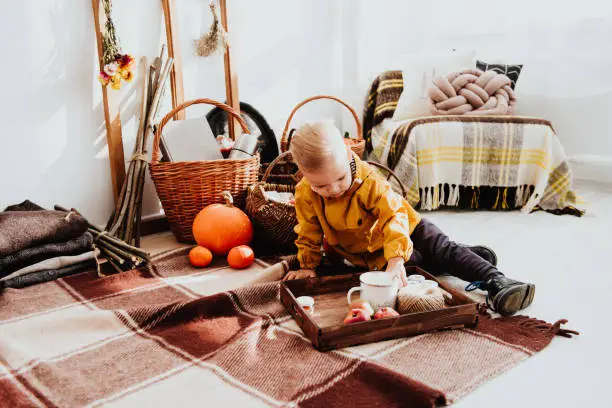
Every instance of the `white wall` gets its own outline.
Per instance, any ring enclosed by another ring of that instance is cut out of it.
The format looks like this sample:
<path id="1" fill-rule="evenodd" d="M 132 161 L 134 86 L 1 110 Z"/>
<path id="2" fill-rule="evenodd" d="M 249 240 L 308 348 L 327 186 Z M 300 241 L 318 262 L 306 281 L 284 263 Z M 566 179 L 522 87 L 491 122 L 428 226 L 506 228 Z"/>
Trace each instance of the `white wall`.
<path id="1" fill-rule="evenodd" d="M 608 120 L 612 107 L 612 54 L 609 47 L 612 42 L 612 4 L 605 0 L 583 0 L 576 2 L 549 0 L 517 0 L 513 1 L 469 0 L 439 0 L 412 2 L 397 0 L 373 1 L 359 0 L 350 2 L 351 12 L 357 15 L 358 34 L 352 41 L 357 54 L 358 73 L 345 66 L 346 74 L 354 76 L 360 89 L 365 88 L 377 74 L 387 69 L 402 69 L 406 54 L 428 52 L 443 52 L 451 49 L 476 51 L 478 57 L 487 60 L 499 59 L 508 63 L 524 63 L 524 68 L 517 86 L 518 114 L 543 117 L 551 119 L 568 155 L 593 154 L 612 156 L 612 121 Z M 362 96 L 352 95 L 352 104 L 362 103 Z"/>
<path id="2" fill-rule="evenodd" d="M 569 154 L 612 155 L 612 121 L 607 120 L 612 109 L 612 55 L 608 52 L 612 37 L 612 14 L 608 1 L 584 0 L 578 3 L 547 0 L 484 1 L 320 0 L 229 0 L 229 20 L 241 100 L 248 102 L 262 112 L 278 135 L 292 107 L 300 100 L 319 93 L 338 94 L 359 110 L 371 78 L 385 69 L 401 69 L 403 53 L 473 48 L 484 58 L 497 57 L 526 64 L 519 83 L 519 108 L 522 113 L 551 118 Z M 78 208 L 95 223 L 103 223 L 113 210 L 100 89 L 96 79 L 97 61 L 90 0 L 30 0 L 2 2 L 0 46 L 4 56 L 0 69 L 3 87 L 0 96 L 0 209 L 27 198 L 49 207 L 56 203 Z M 206 0 L 176 0 L 182 45 L 186 96 L 225 99 L 222 57 L 196 58 L 192 51 L 192 41 L 207 29 L 210 22 Z M 115 19 L 125 52 L 153 59 L 165 37 L 159 0 L 114 0 Z M 134 140 L 138 94 L 135 82 L 120 91 L 126 157 L 130 156 Z M 330 102 L 315 102 L 300 111 L 296 123 L 319 117 L 346 118 L 342 108 Z M 145 215 L 160 211 L 150 182 L 145 195 Z M 202 114 L 206 110 L 192 109 L 187 116 Z M 167 100 L 161 112 L 170 108 Z"/>
<path id="3" fill-rule="evenodd" d="M 4 56 L 0 69 L 3 85 L 0 100 L 0 208 L 28 198 L 49 208 L 56 203 L 77 208 L 95 223 L 104 223 L 112 210 L 112 197 L 100 89 L 96 79 L 97 62 L 91 2 L 83 0 L 30 0 L 2 2 L 0 45 Z M 262 112 L 275 131 L 279 133 L 292 107 L 301 100 L 316 93 L 338 94 L 341 88 L 340 71 L 332 69 L 340 62 L 339 26 L 334 23 L 341 10 L 340 1 L 270 0 L 229 0 L 229 19 L 241 100 L 246 101 Z M 183 57 L 186 98 L 209 97 L 220 100 L 225 98 L 222 57 L 198 58 L 192 53 L 192 42 L 209 28 L 210 17 L 206 0 L 176 0 Z M 164 37 L 160 0 L 114 0 L 114 17 L 124 50 L 138 57 L 144 55 L 151 59 L 157 55 Z M 125 152 L 126 158 L 131 155 L 137 123 L 138 92 L 135 81 L 120 91 Z M 338 107 L 323 102 L 303 109 L 297 119 L 296 124 L 309 118 L 324 116 L 337 117 Z M 150 181 L 146 186 L 144 214 L 155 214 L 160 210 Z M 207 110 L 188 110 L 189 117 Z M 170 110 L 167 100 L 161 112 Z"/>

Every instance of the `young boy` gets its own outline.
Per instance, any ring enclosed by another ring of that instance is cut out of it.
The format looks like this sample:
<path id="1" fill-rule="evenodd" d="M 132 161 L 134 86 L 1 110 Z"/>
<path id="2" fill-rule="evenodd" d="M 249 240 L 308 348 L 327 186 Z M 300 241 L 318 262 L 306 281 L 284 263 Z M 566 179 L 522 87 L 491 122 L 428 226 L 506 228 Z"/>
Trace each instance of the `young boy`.
<path id="1" fill-rule="evenodd" d="M 301 270 L 289 272 L 284 279 L 298 279 L 317 276 L 315 270 L 322 261 L 321 247 L 324 239 L 332 250 L 354 265 L 372 270 L 386 270 L 406 284 L 406 266 L 419 266 L 433 274 L 447 273 L 472 283 L 469 289 L 480 288 L 488 292 L 488 303 L 493 310 L 503 315 L 511 315 L 531 304 L 535 290 L 535 285 L 509 279 L 496 268 L 496 257 L 493 251 L 485 247 L 465 247 L 452 241 L 432 223 L 423 218 L 373 169 L 361 160 L 346 147 L 338 130 L 330 121 L 304 125 L 293 136 L 290 148 L 292 155 L 303 175 L 302 181 L 296 186 L 295 203 L 298 223 L 296 227 L 298 255 Z"/>

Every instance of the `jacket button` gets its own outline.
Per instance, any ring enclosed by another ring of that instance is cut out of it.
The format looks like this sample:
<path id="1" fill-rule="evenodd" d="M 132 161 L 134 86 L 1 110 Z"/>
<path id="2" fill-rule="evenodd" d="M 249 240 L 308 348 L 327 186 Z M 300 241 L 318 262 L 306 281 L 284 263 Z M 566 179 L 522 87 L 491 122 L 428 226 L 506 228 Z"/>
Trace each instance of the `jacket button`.
<path id="1" fill-rule="evenodd" d="M 359 221 L 357 223 L 360 227 L 362 224 L 362 219 L 361 218 L 357 220 Z"/>

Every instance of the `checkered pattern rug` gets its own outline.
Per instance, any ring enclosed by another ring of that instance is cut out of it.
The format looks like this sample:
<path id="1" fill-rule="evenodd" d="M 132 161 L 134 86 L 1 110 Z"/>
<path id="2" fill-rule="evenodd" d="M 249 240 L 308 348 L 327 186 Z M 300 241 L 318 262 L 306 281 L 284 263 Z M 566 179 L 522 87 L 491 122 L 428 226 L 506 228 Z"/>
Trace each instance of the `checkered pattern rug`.
<path id="1" fill-rule="evenodd" d="M 425 407 L 451 403 L 476 387 L 546 347 L 555 335 L 570 335 L 557 324 L 551 324 L 524 317 L 493 319 L 483 316 L 477 328 L 438 332 L 322 353 L 315 350 L 278 301 L 278 282 L 263 283 L 206 296 L 221 273 L 233 273 L 222 265 L 204 270 L 192 269 L 187 262 L 186 248 L 157 257 L 152 267 L 98 279 L 94 273 L 86 273 L 23 289 L 6 289 L 0 296 L 0 406 L 23 406 L 64 407 L 131 406 L 323 407 L 346 406 Z M 250 273 L 265 275 L 265 264 L 254 266 Z"/>

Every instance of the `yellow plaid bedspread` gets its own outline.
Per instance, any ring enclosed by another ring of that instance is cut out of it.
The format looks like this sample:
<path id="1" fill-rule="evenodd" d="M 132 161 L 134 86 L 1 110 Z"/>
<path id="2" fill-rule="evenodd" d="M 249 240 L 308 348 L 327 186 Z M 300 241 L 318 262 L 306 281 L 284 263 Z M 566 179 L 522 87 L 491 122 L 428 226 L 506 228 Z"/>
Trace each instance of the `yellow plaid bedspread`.
<path id="1" fill-rule="evenodd" d="M 374 138 L 371 157 L 393 169 L 408 188 L 407 197 L 411 204 L 423 210 L 433 210 L 443 207 L 504 210 L 521 209 L 526 212 L 542 209 L 554 213 L 582 215 L 583 211 L 576 207 L 577 197 L 572 188 L 572 176 L 562 146 L 549 122 L 543 119 L 507 116 L 460 116 L 428 117 L 399 122 L 386 122 L 387 129 Z"/>

